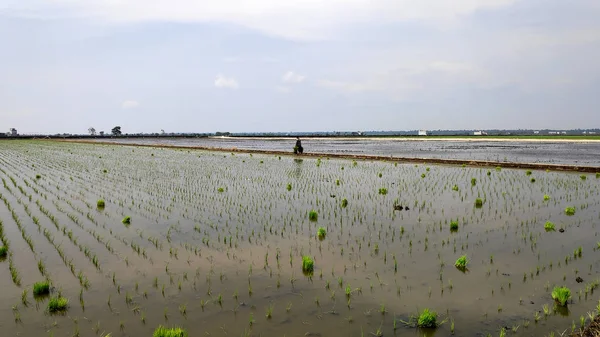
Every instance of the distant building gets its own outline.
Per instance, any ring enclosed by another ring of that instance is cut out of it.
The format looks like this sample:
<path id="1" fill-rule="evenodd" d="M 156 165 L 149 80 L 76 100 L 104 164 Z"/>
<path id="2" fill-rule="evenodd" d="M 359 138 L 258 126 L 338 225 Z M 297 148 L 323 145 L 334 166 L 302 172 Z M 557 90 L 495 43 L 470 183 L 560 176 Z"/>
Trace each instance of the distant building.
<path id="1" fill-rule="evenodd" d="M 428 134 L 427 130 L 419 130 L 418 132 L 418 136 L 427 136 Z"/>
<path id="2" fill-rule="evenodd" d="M 104 131 L 100 131 L 99 134 L 100 136 L 104 136 Z"/>
<path id="3" fill-rule="evenodd" d="M 487 135 L 487 132 L 483 131 L 474 131 L 473 134 L 474 136 L 478 136 Z"/>
<path id="4" fill-rule="evenodd" d="M 10 136 L 18 136 L 18 134 L 17 129 L 13 128 L 11 128 L 8 134 Z"/>
<path id="5" fill-rule="evenodd" d="M 541 132 L 539 131 L 533 131 L 534 134 L 538 134 Z"/>

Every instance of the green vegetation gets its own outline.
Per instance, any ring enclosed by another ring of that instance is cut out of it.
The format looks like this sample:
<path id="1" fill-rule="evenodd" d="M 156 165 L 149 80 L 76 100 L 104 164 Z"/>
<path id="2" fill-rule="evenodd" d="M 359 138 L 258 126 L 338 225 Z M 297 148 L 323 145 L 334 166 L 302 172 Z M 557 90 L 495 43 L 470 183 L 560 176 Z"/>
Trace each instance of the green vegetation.
<path id="1" fill-rule="evenodd" d="M 457 259 L 455 263 L 455 267 L 463 271 L 466 269 L 468 263 L 468 259 L 466 255 L 463 255 Z"/>
<path id="2" fill-rule="evenodd" d="M 314 270 L 314 262 L 311 256 L 303 256 L 302 259 L 303 260 L 302 264 L 302 268 L 303 272 L 308 273 L 312 273 Z"/>
<path id="3" fill-rule="evenodd" d="M 153 337 L 187 337 L 188 335 L 187 331 L 181 328 L 166 328 L 161 325 L 153 332 Z"/>
<path id="4" fill-rule="evenodd" d="M 33 292 L 34 296 L 41 296 L 49 294 L 50 290 L 50 285 L 49 281 L 45 280 L 47 281 L 37 282 L 33 285 Z"/>
<path id="5" fill-rule="evenodd" d="M 471 178 L 471 185 L 474 186 L 477 184 L 477 179 L 475 178 Z"/>
<path id="6" fill-rule="evenodd" d="M 0 258 L 5 258 L 7 256 L 8 248 L 5 246 L 0 246 Z"/>
<path id="7" fill-rule="evenodd" d="M 550 196 L 546 194 L 545 194 L 543 198 L 544 201 L 549 201 L 550 200 Z"/>
<path id="8" fill-rule="evenodd" d="M 436 328 L 438 324 L 437 323 L 437 313 L 426 308 L 420 313 L 418 318 L 417 325 L 420 328 Z"/>
<path id="9" fill-rule="evenodd" d="M 552 297 L 557 303 L 558 304 L 562 306 L 566 306 L 568 301 L 571 297 L 571 293 L 570 289 L 564 286 L 562 287 L 555 287 L 552 292 Z"/>
<path id="10" fill-rule="evenodd" d="M 576 211 L 574 207 L 573 207 L 570 206 L 565 208 L 565 214 L 569 216 L 571 216 L 575 215 L 575 211 Z"/>
<path id="11" fill-rule="evenodd" d="M 292 186 L 289 182 L 286 187 L 287 190 L 290 191 L 292 190 Z"/>
<path id="12" fill-rule="evenodd" d="M 527 170 L 526 173 L 527 176 L 529 176 L 533 173 L 532 172 L 531 170 Z"/>
<path id="13" fill-rule="evenodd" d="M 342 199 L 341 203 L 341 207 L 344 208 L 346 208 L 348 204 L 348 200 L 345 198 L 343 199 Z"/>
<path id="14" fill-rule="evenodd" d="M 48 312 L 52 313 L 63 312 L 67 310 L 68 306 L 68 301 L 66 298 L 59 296 L 55 297 L 54 297 L 49 300 L 47 310 L 48 308 Z"/>
<path id="15" fill-rule="evenodd" d="M 309 212 L 309 216 L 308 216 L 310 221 L 315 222 L 318 220 L 318 214 L 316 210 L 312 210 L 310 211 Z"/>
<path id="16" fill-rule="evenodd" d="M 457 231 L 458 229 L 458 220 L 451 220 L 450 223 L 450 230 L 453 231 Z"/>
<path id="17" fill-rule="evenodd" d="M 97 202 L 97 208 L 104 208 L 105 206 L 105 201 L 103 199 L 99 199 Z"/>
<path id="18" fill-rule="evenodd" d="M 222 187 L 218 187 L 220 188 L 217 188 L 217 191 L 220 193 L 224 192 L 226 190 Z"/>
<path id="19" fill-rule="evenodd" d="M 555 224 L 549 221 L 547 221 L 544 226 L 545 230 L 548 231 L 555 231 Z"/>
<path id="20" fill-rule="evenodd" d="M 600 172 L 597 172 L 595 175 L 597 179 L 600 179 Z"/>
<path id="21" fill-rule="evenodd" d="M 383 195 L 387 195 L 388 191 L 387 188 L 379 188 L 378 193 L 378 194 Z"/>
<path id="22" fill-rule="evenodd" d="M 582 180 L 586 180 L 587 178 L 587 176 L 585 175 L 580 175 L 580 179 Z"/>
<path id="23" fill-rule="evenodd" d="M 452 188 L 453 191 L 459 191 L 459 189 L 458 185 L 455 184 Z"/>
<path id="24" fill-rule="evenodd" d="M 36 179 L 41 179 L 41 175 L 40 174 L 36 174 L 36 178 L 35 176 Z"/>
<path id="25" fill-rule="evenodd" d="M 476 198 L 475 203 L 475 207 L 477 208 L 481 208 L 483 205 L 483 200 L 480 198 Z"/>
<path id="26" fill-rule="evenodd" d="M 126 225 L 130 225 L 131 223 L 131 218 L 130 216 L 126 216 L 122 219 L 122 223 Z"/>
<path id="27" fill-rule="evenodd" d="M 535 183 L 536 181 L 537 180 L 533 177 L 530 179 L 531 183 Z"/>
<path id="28" fill-rule="evenodd" d="M 319 227 L 318 230 L 317 235 L 319 239 L 324 239 L 326 235 L 326 228 L 322 227 Z"/>

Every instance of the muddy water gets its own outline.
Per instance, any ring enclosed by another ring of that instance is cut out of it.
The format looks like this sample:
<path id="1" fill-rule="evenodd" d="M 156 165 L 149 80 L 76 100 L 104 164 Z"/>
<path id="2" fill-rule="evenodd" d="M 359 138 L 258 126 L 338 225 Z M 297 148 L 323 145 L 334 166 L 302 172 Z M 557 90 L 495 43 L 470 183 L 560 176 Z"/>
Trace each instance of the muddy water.
<path id="1" fill-rule="evenodd" d="M 22 286 L 12 283 L 7 260 L 0 262 L 0 324 L 9 335 L 79 335 L 150 336 L 158 325 L 183 326 L 193 336 L 356 336 L 377 334 L 378 329 L 384 336 L 448 336 L 453 325 L 457 336 L 497 336 L 505 326 L 513 336 L 544 336 L 569 329 L 598 304 L 598 292 L 585 291 L 599 276 L 597 224 L 600 218 L 599 180 L 595 176 L 541 171 L 500 170 L 441 166 L 394 165 L 380 162 L 303 159 L 211 152 L 40 142 L 12 142 L 0 151 L 0 176 L 7 184 L 0 189 L 34 243 L 34 252 L 29 249 L 6 204 L 0 204 L 0 215 Z M 55 289 L 71 301 L 67 314 L 55 316 L 46 312 L 47 298 L 36 303 L 31 294 L 31 284 L 44 278 L 34 261 L 44 260 Z M 444 322 L 437 330 L 420 330 L 401 323 L 426 307 L 436 311 Z M 555 309 L 550 294 L 554 285 L 566 285 L 574 292 L 567 311 Z M 315 258 L 315 270 L 311 278 L 301 273 L 302 254 Z M 470 259 L 466 273 L 454 268 L 454 261 L 463 254 Z M 328 228 L 324 241 L 317 240 L 316 233 L 319 226 Z M 308 212 L 313 209 L 318 212 L 318 222 L 308 221 Z M 545 232 L 544 222 L 553 221 L 557 231 Z M 458 220 L 458 232 L 449 231 L 449 220 Z M 81 286 L 79 271 L 90 282 L 87 290 Z M 577 208 L 574 217 L 563 214 L 566 206 Z M 22 289 L 29 289 L 27 306 L 22 303 Z M 98 211 L 95 201 L 104 198 L 107 206 Z M 54 247 L 60 247 L 68 257 L 65 263 Z M 393 211 L 395 201 L 410 210 Z M 473 207 L 477 197 L 485 200 L 482 208 Z M 128 227 L 120 222 L 126 215 L 133 219 Z M 44 229 L 52 234 L 54 245 L 43 235 Z M 98 258 L 99 266 L 95 266 L 85 252 Z M 346 209 L 341 207 L 342 198 L 349 200 Z M 548 317 L 542 312 L 543 304 L 549 307 Z M 582 257 L 572 252 L 582 246 Z M 42 210 L 55 217 L 57 226 Z M 346 286 L 353 291 L 348 298 L 345 293 Z M 380 188 L 387 188 L 387 194 L 378 194 Z"/>
<path id="2" fill-rule="evenodd" d="M 421 141 L 413 139 L 400 138 L 384 139 L 331 139 L 303 139 L 303 146 L 307 152 L 320 153 L 364 155 L 421 158 L 451 159 L 464 160 L 479 160 L 504 162 L 562 164 L 600 166 L 600 142 L 554 142 L 550 141 L 538 142 L 519 141 L 433 140 Z M 200 138 L 192 139 L 170 138 L 153 138 L 137 139 L 102 139 L 101 141 L 124 143 L 155 144 L 178 146 L 249 149 L 256 150 L 291 151 L 295 143 L 295 139 L 263 138 Z"/>

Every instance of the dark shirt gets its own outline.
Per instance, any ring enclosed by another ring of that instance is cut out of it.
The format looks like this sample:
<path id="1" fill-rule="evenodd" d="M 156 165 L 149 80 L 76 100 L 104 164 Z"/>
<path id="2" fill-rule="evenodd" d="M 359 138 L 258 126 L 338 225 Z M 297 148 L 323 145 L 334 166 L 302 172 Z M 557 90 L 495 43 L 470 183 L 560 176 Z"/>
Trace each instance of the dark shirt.
<path id="1" fill-rule="evenodd" d="M 296 145 L 295 146 L 299 148 L 301 147 L 301 142 L 299 139 L 296 141 Z"/>

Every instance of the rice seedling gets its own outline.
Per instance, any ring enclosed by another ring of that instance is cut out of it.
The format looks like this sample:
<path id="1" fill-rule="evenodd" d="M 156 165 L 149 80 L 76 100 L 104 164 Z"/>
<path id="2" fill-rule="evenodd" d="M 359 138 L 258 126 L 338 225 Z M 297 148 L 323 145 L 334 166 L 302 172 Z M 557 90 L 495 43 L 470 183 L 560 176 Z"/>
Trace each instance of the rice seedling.
<path id="1" fill-rule="evenodd" d="M 316 210 L 310 210 L 309 213 L 308 217 L 310 221 L 315 222 L 318 220 L 318 214 Z"/>
<path id="2" fill-rule="evenodd" d="M 555 287 L 553 290 L 551 295 L 553 299 L 554 299 L 556 303 L 562 306 L 566 306 L 568 301 L 571 297 L 571 292 L 569 288 L 562 286 L 564 287 Z"/>
<path id="3" fill-rule="evenodd" d="M 292 189 L 292 185 L 288 183 L 286 187 L 287 191 L 291 191 Z"/>
<path id="4" fill-rule="evenodd" d="M 43 281 L 34 283 L 33 288 L 33 292 L 34 296 L 41 296 L 48 295 L 50 292 L 50 284 L 48 280 Z"/>
<path id="5" fill-rule="evenodd" d="M 483 200 L 480 198 L 476 198 L 475 203 L 475 207 L 477 208 L 481 208 L 483 205 Z"/>
<path id="6" fill-rule="evenodd" d="M 435 328 L 438 326 L 437 317 L 437 313 L 426 308 L 419 314 L 417 322 L 417 326 L 420 328 Z"/>
<path id="7" fill-rule="evenodd" d="M 272 315 L 274 307 L 274 306 L 272 302 L 271 305 L 270 303 L 266 310 L 266 315 L 265 315 L 267 319 L 271 319 L 272 317 Z"/>
<path id="8" fill-rule="evenodd" d="M 317 233 L 318 238 L 322 240 L 323 239 L 325 238 L 327 232 L 326 228 L 322 227 L 319 227 Z"/>
<path id="9" fill-rule="evenodd" d="M 313 273 L 314 269 L 314 262 L 312 258 L 313 257 L 307 256 L 306 255 L 302 257 L 302 271 L 306 273 Z"/>
<path id="10" fill-rule="evenodd" d="M 125 216 L 122 220 L 121 222 L 125 225 L 130 225 L 131 223 L 131 216 Z"/>
<path id="11" fill-rule="evenodd" d="M 342 208 L 346 208 L 348 205 L 348 200 L 345 198 L 343 198 L 341 202 L 341 206 Z"/>
<path id="12" fill-rule="evenodd" d="M 378 193 L 378 194 L 383 195 L 387 195 L 388 191 L 387 188 L 379 188 Z"/>
<path id="13" fill-rule="evenodd" d="M 105 201 L 103 199 L 99 199 L 98 201 L 97 199 L 97 208 L 101 209 L 104 208 L 105 208 Z"/>
<path id="14" fill-rule="evenodd" d="M 463 271 L 466 270 L 467 265 L 468 263 L 468 259 L 466 255 L 462 255 L 456 260 L 455 265 L 456 268 Z"/>
<path id="15" fill-rule="evenodd" d="M 156 328 L 153 334 L 153 337 L 186 337 L 189 335 L 188 334 L 187 330 L 178 327 L 172 328 L 167 328 L 161 325 L 157 328 Z"/>
<path id="16" fill-rule="evenodd" d="M 570 207 L 566 207 L 564 212 L 565 212 L 566 215 L 571 216 L 575 215 L 575 213 L 576 211 L 574 207 L 568 206 Z"/>
<path id="17" fill-rule="evenodd" d="M 550 222 L 551 221 L 546 221 L 545 226 L 544 224 L 544 228 L 547 232 L 550 231 L 555 231 L 555 227 L 554 223 Z"/>
<path id="18" fill-rule="evenodd" d="M 0 246 L 0 258 L 4 258 L 6 257 L 8 252 L 8 248 L 5 246 Z"/>
<path id="19" fill-rule="evenodd" d="M 472 186 L 476 186 L 477 182 L 477 179 L 475 178 L 471 178 L 471 184 Z"/>
<path id="20" fill-rule="evenodd" d="M 550 196 L 546 194 L 543 196 L 543 200 L 545 201 L 549 201 L 550 200 Z"/>
<path id="21" fill-rule="evenodd" d="M 450 223 L 450 230 L 453 231 L 457 231 L 458 229 L 458 220 L 451 220 Z"/>
<path id="22" fill-rule="evenodd" d="M 55 296 L 57 297 L 53 297 L 49 300 L 47 308 L 48 312 L 53 313 L 65 312 L 68 308 L 68 299 L 65 298 L 60 296 Z"/>
<path id="23" fill-rule="evenodd" d="M 585 175 L 580 175 L 580 179 L 582 180 L 586 180 L 587 178 L 587 176 Z"/>

